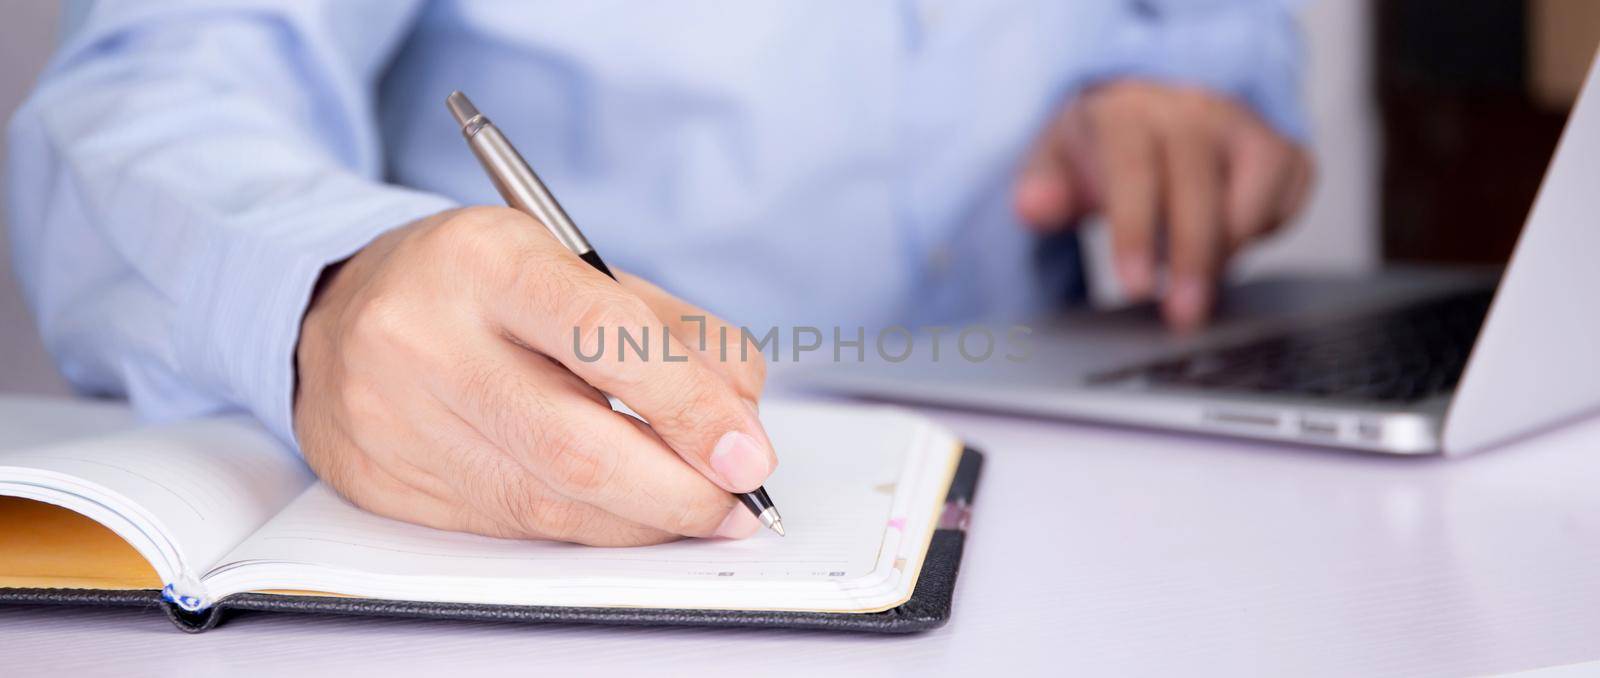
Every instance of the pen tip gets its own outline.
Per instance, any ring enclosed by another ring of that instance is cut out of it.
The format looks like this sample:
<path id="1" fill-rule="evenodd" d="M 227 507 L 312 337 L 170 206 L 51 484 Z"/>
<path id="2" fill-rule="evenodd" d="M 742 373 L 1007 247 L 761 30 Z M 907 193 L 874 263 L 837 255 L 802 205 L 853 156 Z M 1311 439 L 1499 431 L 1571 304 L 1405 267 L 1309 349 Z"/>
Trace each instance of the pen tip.
<path id="1" fill-rule="evenodd" d="M 772 530 L 781 536 L 785 536 L 785 532 L 782 525 L 781 518 L 775 506 L 768 506 L 757 516 L 762 525 Z"/>
<path id="2" fill-rule="evenodd" d="M 461 91 L 453 91 L 447 98 L 446 103 L 448 108 L 458 124 L 465 127 L 469 121 L 481 114 L 472 103 Z"/>

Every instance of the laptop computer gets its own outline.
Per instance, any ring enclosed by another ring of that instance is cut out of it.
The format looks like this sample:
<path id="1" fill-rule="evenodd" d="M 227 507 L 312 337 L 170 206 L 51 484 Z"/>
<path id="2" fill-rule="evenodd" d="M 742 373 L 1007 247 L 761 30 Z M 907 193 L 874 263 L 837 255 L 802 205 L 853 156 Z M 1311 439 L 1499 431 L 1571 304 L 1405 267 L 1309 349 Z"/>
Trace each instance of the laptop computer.
<path id="1" fill-rule="evenodd" d="M 902 362 L 841 365 L 800 375 L 802 383 L 871 397 L 1406 454 L 1466 454 L 1600 410 L 1600 270 L 1600 67 L 1592 65 L 1509 264 L 1503 271 L 1394 270 L 1362 278 L 1267 280 L 1231 289 L 1212 328 L 1191 338 L 1167 335 L 1150 308 L 1078 313 L 1032 324 L 1026 360 L 952 360 L 947 332 L 944 360 L 933 360 L 925 349 Z"/>

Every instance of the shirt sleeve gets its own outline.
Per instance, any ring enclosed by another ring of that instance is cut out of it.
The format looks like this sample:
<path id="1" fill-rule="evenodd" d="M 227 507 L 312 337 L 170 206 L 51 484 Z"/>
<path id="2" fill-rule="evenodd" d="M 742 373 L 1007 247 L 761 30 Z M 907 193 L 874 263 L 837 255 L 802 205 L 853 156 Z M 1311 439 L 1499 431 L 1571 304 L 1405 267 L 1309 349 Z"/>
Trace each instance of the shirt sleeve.
<path id="1" fill-rule="evenodd" d="M 1195 85 L 1233 96 L 1251 106 L 1262 118 L 1285 136 L 1304 142 L 1309 134 L 1300 91 L 1304 54 L 1297 16 L 1300 3 L 1295 0 L 1122 0 L 1104 44 L 1079 86 L 1115 78 L 1132 77 Z"/>
<path id="2" fill-rule="evenodd" d="M 443 197 L 385 184 L 373 99 L 386 62 L 413 22 L 418 3 L 368 0 L 218 2 L 96 2 L 64 44 L 9 127 L 9 205 L 15 267 L 49 349 L 68 380 L 83 392 L 127 396 L 146 418 L 165 420 L 229 410 L 248 410 L 291 446 L 295 348 L 309 295 L 324 266 L 348 257 L 379 233 L 454 205 Z"/>

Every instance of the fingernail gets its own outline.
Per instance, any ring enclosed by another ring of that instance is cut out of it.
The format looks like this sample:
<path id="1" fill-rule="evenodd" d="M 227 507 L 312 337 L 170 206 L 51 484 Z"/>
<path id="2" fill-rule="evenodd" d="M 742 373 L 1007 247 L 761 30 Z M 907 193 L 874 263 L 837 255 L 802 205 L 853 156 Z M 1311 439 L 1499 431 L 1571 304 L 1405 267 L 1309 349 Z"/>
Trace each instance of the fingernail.
<path id="1" fill-rule="evenodd" d="M 742 539 L 752 536 L 762 526 L 755 516 L 743 505 L 735 505 L 716 530 L 714 534 L 718 537 L 732 539 Z"/>
<path id="2" fill-rule="evenodd" d="M 1127 295 L 1134 299 L 1141 299 L 1149 296 L 1154 286 L 1154 278 L 1153 267 L 1148 256 L 1140 254 L 1127 254 L 1118 258 L 1118 265 L 1121 271 Z"/>
<path id="3" fill-rule="evenodd" d="M 1174 281 L 1169 300 L 1173 322 L 1182 329 L 1194 329 L 1202 324 L 1209 309 L 1211 293 L 1211 286 L 1204 281 L 1189 276 Z"/>
<path id="4" fill-rule="evenodd" d="M 759 487 L 771 473 L 769 456 L 754 438 L 742 432 L 733 431 L 727 433 L 719 439 L 710 457 L 710 465 L 723 479 L 728 490 L 738 492 L 747 492 Z"/>
<path id="5" fill-rule="evenodd" d="M 1037 201 L 1051 198 L 1056 189 L 1056 179 L 1049 171 L 1038 170 L 1023 178 L 1018 191 L 1028 199 Z"/>
<path id="6" fill-rule="evenodd" d="M 1024 219 L 1035 225 L 1047 225 L 1051 222 L 1066 217 L 1058 213 L 1065 199 L 1059 178 L 1049 171 L 1038 171 L 1022 179 L 1017 189 L 1016 199 L 1018 204 L 1018 209 Z"/>

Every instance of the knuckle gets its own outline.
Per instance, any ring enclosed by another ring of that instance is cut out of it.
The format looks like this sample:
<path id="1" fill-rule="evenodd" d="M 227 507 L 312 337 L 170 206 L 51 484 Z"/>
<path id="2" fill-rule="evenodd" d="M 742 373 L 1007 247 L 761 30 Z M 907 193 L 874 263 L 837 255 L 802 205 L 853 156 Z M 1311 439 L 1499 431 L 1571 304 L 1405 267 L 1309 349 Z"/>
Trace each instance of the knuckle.
<path id="1" fill-rule="evenodd" d="M 533 505 L 533 518 L 542 532 L 553 538 L 563 541 L 576 541 L 588 531 L 586 527 L 587 519 L 579 504 L 551 497 L 543 497 Z"/>
<path id="2" fill-rule="evenodd" d="M 462 503 L 449 505 L 445 509 L 443 524 L 448 529 L 455 531 L 463 531 L 490 537 L 508 539 L 526 538 L 530 536 L 497 516 L 485 514 L 476 506 Z"/>
<path id="3" fill-rule="evenodd" d="M 505 229 L 504 224 L 518 213 L 508 208 L 483 206 L 462 209 L 454 213 L 435 227 L 432 233 L 442 242 L 468 242 L 483 238 L 493 238 Z"/>
<path id="4" fill-rule="evenodd" d="M 410 311 L 408 302 L 397 294 L 381 292 L 369 297 L 358 303 L 349 317 L 347 334 L 358 343 L 381 345 L 389 344 L 408 334 Z"/>
<path id="5" fill-rule="evenodd" d="M 740 371 L 741 383 L 748 395 L 759 396 L 764 389 L 764 385 L 768 374 L 768 367 L 764 359 L 758 355 L 744 363 L 744 369 Z"/>
<path id="6" fill-rule="evenodd" d="M 1195 89 L 1181 89 L 1174 92 L 1169 104 L 1173 110 L 1189 118 L 1205 117 L 1211 115 L 1216 109 L 1215 100 L 1210 95 Z"/>
<path id="7" fill-rule="evenodd" d="M 582 497 L 593 496 L 609 483 L 616 470 L 612 455 L 598 453 L 585 444 L 585 438 L 565 427 L 555 427 L 543 433 L 541 452 L 554 482 L 569 494 Z"/>
<path id="8" fill-rule="evenodd" d="M 711 425 L 727 403 L 719 394 L 716 388 L 707 384 L 700 378 L 684 379 L 684 385 L 679 386 L 666 408 L 652 417 L 651 424 L 659 429 L 678 432 L 706 431 L 718 436 L 725 430 L 732 430 L 737 427 L 730 426 L 711 432 Z"/>
<path id="9" fill-rule="evenodd" d="M 607 290 L 587 295 L 585 299 L 568 306 L 566 316 L 571 325 L 588 330 L 602 327 L 611 328 L 625 327 L 630 332 L 637 333 L 646 326 L 649 310 L 642 300 L 628 294 Z"/>
<path id="10" fill-rule="evenodd" d="M 612 357 L 592 362 L 591 368 L 597 370 L 596 374 L 609 382 L 608 387 L 620 389 L 636 387 L 643 382 L 643 370 L 633 369 L 623 363 L 623 348 L 619 333 L 625 331 L 635 340 L 643 342 L 648 335 L 650 342 L 660 342 L 664 329 L 659 323 L 651 322 L 652 316 L 643 301 L 627 293 L 610 289 L 586 290 L 582 295 L 563 295 L 576 300 L 566 306 L 559 315 L 563 319 L 562 330 L 575 332 L 584 351 L 590 354 L 602 349 Z"/>
<path id="11" fill-rule="evenodd" d="M 491 498 L 496 514 L 496 521 L 505 527 L 512 534 L 525 537 L 538 537 L 544 534 L 543 517 L 549 504 L 559 503 L 538 490 L 526 475 L 519 474 L 509 474 L 501 476 L 488 476 L 484 481 L 483 493 Z"/>
<path id="12" fill-rule="evenodd" d="M 455 260 L 472 270 L 507 260 L 517 249 L 524 229 L 514 228 L 515 222 L 521 213 L 502 207 L 475 207 L 462 210 L 439 224 L 427 234 L 424 243 L 431 254 Z"/>
<path id="13" fill-rule="evenodd" d="M 1090 112 L 1104 118 L 1118 118 L 1130 114 L 1139 114 L 1145 112 L 1156 90 L 1152 85 L 1141 81 L 1131 80 L 1110 83 L 1095 90 L 1092 96 L 1087 100 Z"/>
<path id="14" fill-rule="evenodd" d="M 466 353 L 452 360 L 440 361 L 447 366 L 450 381 L 449 392 L 461 400 L 463 416 L 477 425 L 479 431 L 503 450 L 516 458 L 526 458 L 528 452 L 538 450 L 543 441 L 546 428 L 558 424 L 557 408 L 530 373 L 509 368 L 501 358 Z"/>
<path id="15" fill-rule="evenodd" d="M 1208 93 L 1196 89 L 1181 88 L 1163 90 L 1159 95 L 1143 97 L 1141 101 L 1129 104 L 1130 109 L 1137 110 L 1139 115 L 1145 116 L 1156 130 L 1168 136 L 1181 138 L 1193 136 L 1216 127 L 1218 104 L 1216 99 Z"/>
<path id="16" fill-rule="evenodd" d="M 537 246 L 525 245 L 504 260 L 482 268 L 490 295 L 496 297 L 490 302 L 507 303 L 526 317 L 556 320 L 566 320 L 564 314 L 572 299 L 585 297 L 587 292 L 575 290 L 571 277 L 555 262 L 540 258 Z M 531 336 L 519 338 L 531 342 L 541 341 L 544 337 Z M 562 342 L 567 340 L 563 337 L 558 337 Z"/>
<path id="17" fill-rule="evenodd" d="M 1084 110 L 1089 120 L 1097 127 L 1102 127 L 1119 121 L 1123 118 L 1120 114 L 1125 108 L 1124 104 L 1125 98 L 1118 90 L 1111 90 L 1086 99 L 1084 103 Z"/>
<path id="18" fill-rule="evenodd" d="M 461 358 L 452 368 L 450 373 L 456 376 L 455 389 L 470 411 L 485 415 L 498 414 L 491 406 L 498 404 L 500 400 L 497 396 L 497 375 L 502 373 L 480 356 L 469 354 Z M 494 435 L 495 440 L 506 440 L 498 435 Z M 493 417 L 489 422 L 497 422 L 499 417 Z M 494 430 L 486 432 L 497 434 L 501 431 Z"/>

